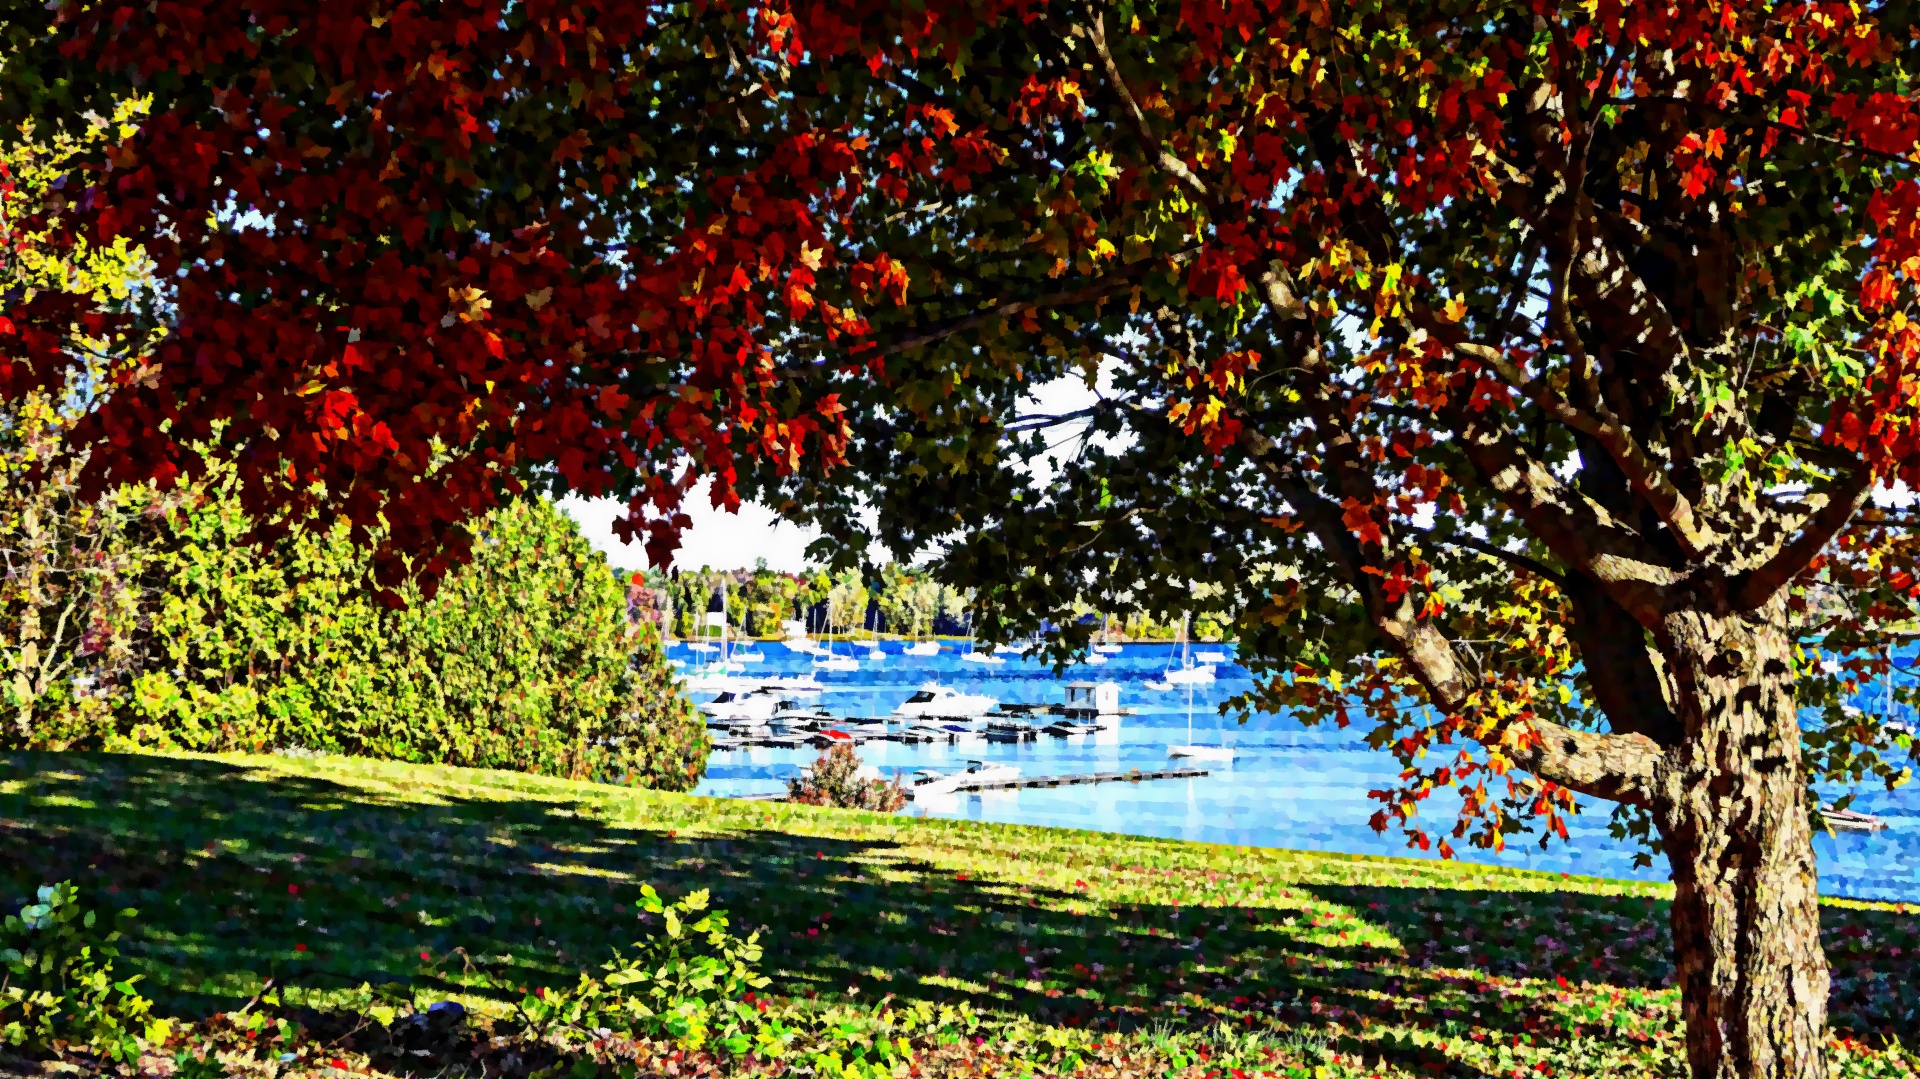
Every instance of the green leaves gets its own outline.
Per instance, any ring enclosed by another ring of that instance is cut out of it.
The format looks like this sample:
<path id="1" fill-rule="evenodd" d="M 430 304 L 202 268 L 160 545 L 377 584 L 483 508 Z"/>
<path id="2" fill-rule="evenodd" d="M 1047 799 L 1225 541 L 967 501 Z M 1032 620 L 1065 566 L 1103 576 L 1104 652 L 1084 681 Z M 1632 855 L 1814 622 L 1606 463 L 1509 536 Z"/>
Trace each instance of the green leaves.
<path id="1" fill-rule="evenodd" d="M 132 1062 L 146 1044 L 164 1041 L 170 1028 L 168 1021 L 151 1016 L 151 1002 L 134 987 L 145 975 L 115 978 L 112 959 L 118 956 L 119 924 L 138 916 L 130 907 L 114 915 L 115 928 L 103 933 L 96 910 L 79 906 L 77 889 L 70 881 L 39 887 L 37 901 L 6 917 L 0 959 L 7 972 L 0 980 L 0 1041 L 41 1049 L 57 1038 L 79 1042 L 118 1061 Z"/>

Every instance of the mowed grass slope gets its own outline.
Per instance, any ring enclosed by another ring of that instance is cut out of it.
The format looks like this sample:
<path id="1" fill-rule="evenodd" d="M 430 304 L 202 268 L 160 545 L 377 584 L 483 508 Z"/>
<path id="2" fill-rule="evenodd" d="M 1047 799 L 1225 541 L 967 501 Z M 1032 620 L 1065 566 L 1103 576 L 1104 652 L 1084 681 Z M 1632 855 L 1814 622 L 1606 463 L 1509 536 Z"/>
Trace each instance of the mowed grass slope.
<path id="1" fill-rule="evenodd" d="M 1333 1050 L 1368 1074 L 1683 1074 L 1675 991 L 1662 985 L 1669 971 L 1666 887 L 1430 862 L 1275 851 L 667 795 L 503 773 L 343 759 L 25 754 L 0 757 L 0 888 L 10 904 L 41 883 L 73 878 L 87 899 L 139 907 L 141 935 L 124 950 L 163 1009 L 189 1017 L 240 1007 L 270 978 L 317 1007 L 368 981 L 412 980 L 425 1000 L 453 996 L 497 1010 L 467 966 L 507 964 L 526 985 L 564 985 L 645 931 L 632 904 L 644 882 L 671 896 L 704 886 L 741 926 L 761 926 L 775 991 L 801 1000 L 966 1002 L 995 1019 L 1104 1030 L 1257 1029 Z M 1915 920 L 1887 905 L 1835 902 L 1825 908 L 1837 1033 L 1877 1047 L 1916 1035 Z"/>

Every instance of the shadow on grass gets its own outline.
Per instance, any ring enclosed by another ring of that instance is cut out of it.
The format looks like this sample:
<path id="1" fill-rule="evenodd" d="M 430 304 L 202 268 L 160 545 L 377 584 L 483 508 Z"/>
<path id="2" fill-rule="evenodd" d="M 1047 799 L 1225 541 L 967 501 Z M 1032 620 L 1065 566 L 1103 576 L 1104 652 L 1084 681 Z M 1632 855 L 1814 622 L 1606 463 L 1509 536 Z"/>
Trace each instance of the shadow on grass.
<path id="1" fill-rule="evenodd" d="M 777 990 L 796 997 L 929 999 L 1062 1025 L 1107 1028 L 1228 1023 L 1316 1031 L 1420 1073 L 1480 1074 L 1419 1038 L 1376 1036 L 1387 1027 L 1488 1043 L 1610 1037 L 1627 1048 L 1672 1036 L 1664 903 L 1633 896 L 1304 884 L 1243 891 L 1234 906 L 1206 905 L 1212 892 L 1132 889 L 1022 886 L 983 853 L 971 872 L 935 866 L 932 851 L 883 838 L 822 838 L 753 827 L 691 837 L 568 802 L 491 791 L 485 800 L 370 789 L 227 762 L 134 756 L 26 755 L 0 759 L 18 790 L 0 795 L 0 892 L 10 904 L 40 883 L 73 878 L 90 899 L 140 907 L 142 934 L 124 950 L 164 1007 L 183 1016 L 234 1008 L 269 978 L 322 991 L 390 980 L 474 992 L 465 964 L 478 959 L 526 985 L 559 984 L 645 933 L 633 903 L 643 882 L 671 895 L 706 886 L 739 926 L 760 926 Z M 1836 1026 L 1911 1041 L 1916 1029 L 1912 921 L 1900 915 L 1828 909 Z"/>

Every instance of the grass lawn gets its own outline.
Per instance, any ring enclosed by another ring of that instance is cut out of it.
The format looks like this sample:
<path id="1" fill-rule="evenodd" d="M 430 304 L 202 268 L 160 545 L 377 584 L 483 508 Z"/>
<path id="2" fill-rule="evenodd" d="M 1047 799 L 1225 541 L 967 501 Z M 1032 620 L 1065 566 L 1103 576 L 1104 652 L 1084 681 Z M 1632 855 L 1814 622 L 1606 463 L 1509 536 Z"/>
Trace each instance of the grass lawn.
<path id="1" fill-rule="evenodd" d="M 11 908 L 37 884 L 73 878 L 86 898 L 139 907 L 141 935 L 124 950 L 163 1011 L 194 1017 L 240 1008 L 272 977 L 296 1004 L 342 1006 L 361 983 L 411 979 L 425 1001 L 456 995 L 484 1012 L 505 1007 L 474 987 L 468 963 L 506 964 L 529 984 L 563 985 L 642 933 L 633 904 L 643 882 L 670 896 L 706 886 L 739 926 L 761 926 L 774 990 L 806 1007 L 874 1010 L 876 1002 L 970 1005 L 990 1048 L 997 1029 L 1094 1031 L 1153 1060 L 1150 1072 L 1229 1073 L 1233 1061 L 1286 1075 L 1684 1075 L 1675 990 L 1669 989 L 1666 887 L 1421 861 L 1290 852 L 655 794 L 505 773 L 341 759 L 23 754 L 0 758 L 0 891 Z M 1843 1074 L 1912 1074 L 1903 1054 L 1876 1051 L 1917 1034 L 1916 921 L 1890 905 L 1833 901 L 1824 908 L 1836 1036 L 1874 1049 L 1843 1050 Z"/>

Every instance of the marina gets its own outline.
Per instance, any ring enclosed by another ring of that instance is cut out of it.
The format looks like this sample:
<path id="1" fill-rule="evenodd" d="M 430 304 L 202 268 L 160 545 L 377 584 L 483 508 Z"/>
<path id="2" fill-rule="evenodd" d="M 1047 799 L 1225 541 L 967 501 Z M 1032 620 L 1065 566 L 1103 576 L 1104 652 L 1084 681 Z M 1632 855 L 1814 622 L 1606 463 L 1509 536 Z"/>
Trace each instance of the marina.
<path id="1" fill-rule="evenodd" d="M 929 771 L 952 775 L 970 760 L 1005 765 L 1024 778 L 1206 768 L 1207 774 L 1145 782 L 993 787 L 917 795 L 903 812 L 921 816 L 1068 827 L 1238 845 L 1428 858 L 1397 829 L 1376 833 L 1367 822 L 1379 805 L 1367 792 L 1392 788 L 1401 767 L 1391 754 L 1367 746 L 1368 725 L 1310 727 L 1289 715 L 1222 716 L 1221 704 L 1254 687 L 1250 674 L 1238 664 L 1214 665 L 1215 683 L 1152 688 L 1183 667 L 1177 643 L 1101 642 L 1103 664 L 1076 664 L 1057 674 L 1049 662 L 1003 649 L 1007 664 L 981 665 L 961 660 L 968 642 L 882 640 L 880 660 L 866 641 L 834 650 L 860 659 L 854 672 L 814 672 L 810 656 L 776 640 L 755 644 L 766 657 L 738 687 L 747 691 L 802 676 L 820 688 L 810 696 L 788 691 L 780 697 L 813 714 L 826 730 L 715 726 L 716 745 L 698 794 L 784 798 L 787 781 L 811 765 L 836 728 L 853 740 L 864 762 L 889 779 Z M 1823 894 L 1910 901 L 1920 896 L 1920 793 L 1904 787 L 1889 793 L 1870 783 L 1859 788 L 1850 809 L 1872 821 L 1821 818 L 1813 828 Z M 1568 821 L 1570 839 L 1541 849 L 1535 842 L 1511 842 L 1504 851 L 1460 850 L 1463 861 L 1622 879 L 1665 881 L 1666 869 L 1636 866 L 1637 846 L 1609 836 L 1606 806 L 1590 802 Z M 966 718 L 897 716 L 895 711 L 929 684 L 998 701 L 995 715 Z M 1456 791 L 1438 790 L 1421 807 L 1428 830 L 1450 828 L 1459 803 Z M 1035 737 L 989 741 L 989 723 L 1031 722 Z M 1169 756 L 1179 746 L 1229 751 L 1231 759 Z M 1235 657 L 1232 644 L 1194 644 L 1194 661 L 1204 651 Z M 1105 682 L 1118 700 L 1084 700 Z M 670 657 L 709 662 L 675 643 Z M 1821 788 L 1821 797 L 1831 804 L 1849 790 Z M 711 701 L 720 691 L 695 691 L 695 702 Z M 1101 706 L 1115 713 L 1096 724 Z"/>

